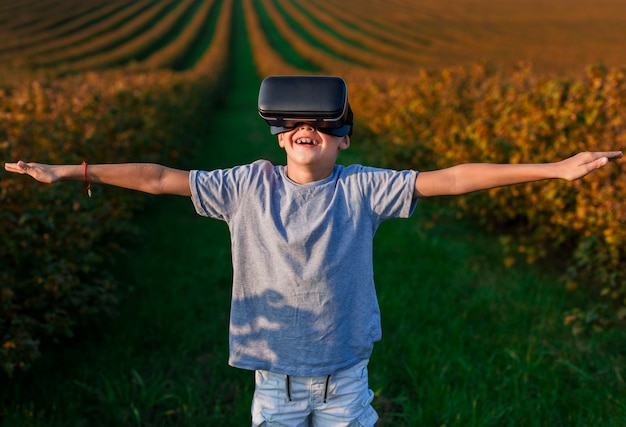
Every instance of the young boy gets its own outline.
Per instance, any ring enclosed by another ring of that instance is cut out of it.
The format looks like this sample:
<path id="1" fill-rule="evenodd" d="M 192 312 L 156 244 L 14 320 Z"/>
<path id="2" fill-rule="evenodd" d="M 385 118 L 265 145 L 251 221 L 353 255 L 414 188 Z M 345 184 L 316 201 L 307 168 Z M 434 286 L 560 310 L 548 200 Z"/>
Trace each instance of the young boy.
<path id="1" fill-rule="evenodd" d="M 386 170 L 358 165 L 342 166 L 335 164 L 339 152 L 350 147 L 352 116 L 344 80 L 334 77 L 300 77 L 271 77 L 263 81 L 259 95 L 259 111 L 286 154 L 286 166 L 275 166 L 264 160 L 227 169 L 210 171 L 184 171 L 153 164 L 53 165 L 19 162 L 5 164 L 5 170 L 28 175 L 45 184 L 68 180 L 84 180 L 152 193 L 190 196 L 198 214 L 227 221 L 230 230 L 234 271 L 231 309 L 229 365 L 256 371 L 256 386 L 252 407 L 253 426 L 373 426 L 378 417 L 371 405 L 374 393 L 368 388 L 367 365 L 374 343 L 381 338 L 380 314 L 373 282 L 372 247 L 375 230 L 384 219 L 411 216 L 419 197 L 462 194 L 495 187 L 547 179 L 576 180 L 622 156 L 621 151 L 581 153 L 556 163 L 503 165 L 499 164 L 465 164 L 428 172 Z"/>

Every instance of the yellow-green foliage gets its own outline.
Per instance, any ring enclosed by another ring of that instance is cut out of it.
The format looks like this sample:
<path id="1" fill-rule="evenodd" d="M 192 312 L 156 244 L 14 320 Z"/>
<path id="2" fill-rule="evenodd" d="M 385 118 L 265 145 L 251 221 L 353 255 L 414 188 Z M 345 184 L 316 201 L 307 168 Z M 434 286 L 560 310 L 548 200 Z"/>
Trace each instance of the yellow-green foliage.
<path id="1" fill-rule="evenodd" d="M 427 73 L 352 83 L 352 99 L 362 126 L 366 126 L 371 136 L 367 143 L 373 160 L 398 168 L 408 167 L 426 170 L 445 167 L 464 162 L 536 163 L 559 160 L 581 151 L 623 149 L 626 145 L 626 75 L 623 69 L 605 70 L 599 67 L 588 67 L 586 80 L 565 80 L 538 77 L 530 68 L 523 67 L 513 74 L 503 75 L 480 65 Z M 625 312 L 618 307 L 626 305 L 626 274 L 620 266 L 626 261 L 626 208 L 625 204 L 626 182 L 623 176 L 623 167 L 620 162 L 575 182 L 551 181 L 496 189 L 455 199 L 461 214 L 473 217 L 492 230 L 515 231 L 515 239 L 502 239 L 511 254 L 508 262 L 513 262 L 515 253 L 522 253 L 529 263 L 548 254 L 565 261 L 568 288 L 575 289 L 580 285 L 591 286 L 600 292 L 598 302 L 618 308 L 616 315 L 621 318 Z"/>
<path id="2" fill-rule="evenodd" d="M 108 198 L 101 188 L 94 188 L 94 197 L 88 200 L 83 183 L 46 186 L 20 176 L 3 174 L 0 184 L 0 233 L 4 237 L 0 249 L 0 364 L 9 375 L 15 368 L 26 366 L 39 356 L 39 342 L 71 335 L 76 327 L 95 314 L 110 310 L 115 302 L 115 282 L 103 267 L 111 254 L 119 250 L 119 240 L 130 232 L 126 220 L 142 203 L 137 194 L 120 193 Z M 181 162 L 188 151 L 185 139 L 193 139 L 193 131 L 198 132 L 197 112 L 209 109 L 214 92 L 207 79 L 191 78 L 161 72 L 135 75 L 124 73 L 84 74 L 60 80 L 30 80 L 4 88 L 0 93 L 2 129 L 0 133 L 0 154 L 3 159 L 80 164 L 83 160 L 94 163 L 134 161 L 151 162 Z"/>

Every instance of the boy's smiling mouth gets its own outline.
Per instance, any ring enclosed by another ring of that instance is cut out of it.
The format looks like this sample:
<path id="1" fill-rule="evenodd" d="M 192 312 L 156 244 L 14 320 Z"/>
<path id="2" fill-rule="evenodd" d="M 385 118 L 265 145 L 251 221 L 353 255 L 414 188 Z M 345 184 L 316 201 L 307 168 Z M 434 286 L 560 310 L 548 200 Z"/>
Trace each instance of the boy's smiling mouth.
<path id="1" fill-rule="evenodd" d="M 314 140 L 314 139 L 307 137 L 303 137 L 301 138 L 297 138 L 295 142 L 299 145 L 314 145 L 312 146 L 318 145 L 317 141 Z"/>

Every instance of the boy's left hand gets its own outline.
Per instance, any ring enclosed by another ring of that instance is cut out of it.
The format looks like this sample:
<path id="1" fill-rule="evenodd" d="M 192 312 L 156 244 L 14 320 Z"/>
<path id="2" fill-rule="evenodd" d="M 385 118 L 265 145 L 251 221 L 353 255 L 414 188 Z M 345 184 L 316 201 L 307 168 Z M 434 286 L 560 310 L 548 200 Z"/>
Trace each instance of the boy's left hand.
<path id="1" fill-rule="evenodd" d="M 558 177 L 569 181 L 573 181 L 583 177 L 591 172 L 604 166 L 610 161 L 614 161 L 623 157 L 622 151 L 612 151 L 608 152 L 581 152 L 569 158 L 556 163 Z"/>

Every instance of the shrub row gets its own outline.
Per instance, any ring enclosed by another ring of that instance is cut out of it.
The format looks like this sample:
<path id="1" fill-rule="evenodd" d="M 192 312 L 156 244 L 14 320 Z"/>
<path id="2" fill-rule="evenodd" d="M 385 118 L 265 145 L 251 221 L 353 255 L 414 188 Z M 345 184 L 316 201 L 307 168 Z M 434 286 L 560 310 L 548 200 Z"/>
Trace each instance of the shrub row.
<path id="1" fill-rule="evenodd" d="M 3 74 L 4 86 L 0 88 L 0 120 L 7 125 L 0 130 L 0 155 L 4 161 L 26 160 L 55 163 L 100 163 L 133 161 L 183 164 L 194 148 L 193 141 L 202 141 L 207 133 L 205 116 L 224 90 L 228 67 L 233 0 L 224 0 L 222 4 L 210 44 L 193 69 L 182 74 L 163 71 L 133 72 L 129 69 L 97 73 L 86 73 L 59 79 L 41 74 L 28 77 Z M 147 197 L 109 188 L 94 188 L 94 199 L 87 199 L 83 184 L 74 183 L 46 186 L 20 176 L 3 173 L 0 182 L 0 229 L 4 243 L 0 249 L 0 365 L 9 376 L 18 368 L 25 368 L 40 356 L 42 343 L 73 335 L 75 330 L 96 316 L 115 309 L 117 284 L 106 268 L 108 259 L 121 249 L 123 238 L 134 235 L 128 220 Z"/>
<path id="2" fill-rule="evenodd" d="M 624 149 L 626 145 L 626 78 L 624 69 L 607 70 L 596 66 L 589 67 L 585 80 L 562 80 L 538 76 L 529 66 L 522 65 L 509 74 L 492 70 L 482 63 L 474 66 L 369 79 L 360 76 L 351 80 L 351 99 L 361 123 L 371 135 L 366 143 L 374 161 L 393 167 L 408 167 L 428 170 L 465 162 L 537 163 L 559 160 L 581 151 Z M 565 280 L 569 289 L 592 288 L 598 293 L 597 306 L 612 307 L 612 316 L 620 321 L 626 313 L 626 274 L 621 266 L 626 260 L 626 230 L 623 226 L 626 220 L 626 181 L 623 176 L 623 167 L 618 163 L 573 183 L 552 181 L 501 188 L 453 199 L 462 214 L 473 217 L 493 231 L 514 230 L 516 239 L 502 239 L 513 263 L 515 253 L 521 253 L 529 263 L 551 254 L 566 262 Z"/>
<path id="3" fill-rule="evenodd" d="M 41 343 L 72 335 L 78 327 L 94 316 L 114 309 L 116 283 L 106 267 L 110 254 L 120 250 L 120 242 L 132 232 L 127 220 L 146 197 L 122 191 L 111 194 L 115 189 L 95 188 L 93 199 L 87 198 L 83 183 L 69 183 L 47 186 L 23 177 L 2 172 L 0 183 L 0 233 L 3 237 L 0 254 L 0 365 L 7 374 L 27 366 L 40 355 Z M 4 125 L 0 131 L 0 155 L 6 161 L 22 160 L 57 163 L 98 163 L 134 161 L 167 163 L 186 156 L 190 148 L 184 141 L 200 140 L 202 120 L 197 120 L 198 111 L 208 111 L 214 98 L 214 82 L 207 79 L 164 72 L 141 74 L 112 72 L 100 74 L 88 73 L 57 80 L 42 79 L 6 86 L 0 91 L 1 119 Z"/>

